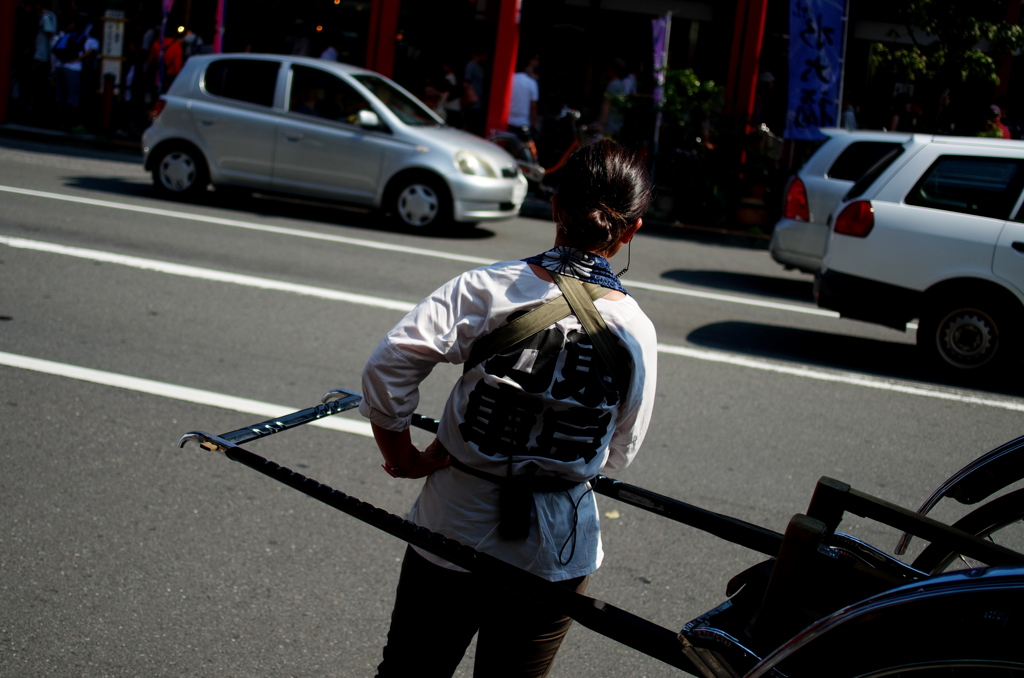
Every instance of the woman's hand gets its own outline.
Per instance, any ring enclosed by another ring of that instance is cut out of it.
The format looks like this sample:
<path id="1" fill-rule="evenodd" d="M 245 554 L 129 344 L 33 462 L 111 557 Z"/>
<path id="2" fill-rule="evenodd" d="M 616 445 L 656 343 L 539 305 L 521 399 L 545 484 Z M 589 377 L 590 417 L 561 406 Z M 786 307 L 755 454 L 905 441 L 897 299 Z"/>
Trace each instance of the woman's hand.
<path id="1" fill-rule="evenodd" d="M 371 423 L 375 439 L 386 463 L 382 467 L 394 477 L 414 479 L 424 477 L 451 464 L 447 453 L 436 439 L 424 450 L 420 451 L 412 444 L 409 431 L 391 431 Z"/>
<path id="2" fill-rule="evenodd" d="M 450 465 L 450 456 L 436 438 L 429 446 L 419 453 L 413 468 L 409 469 L 403 477 L 415 479 L 424 477 Z"/>

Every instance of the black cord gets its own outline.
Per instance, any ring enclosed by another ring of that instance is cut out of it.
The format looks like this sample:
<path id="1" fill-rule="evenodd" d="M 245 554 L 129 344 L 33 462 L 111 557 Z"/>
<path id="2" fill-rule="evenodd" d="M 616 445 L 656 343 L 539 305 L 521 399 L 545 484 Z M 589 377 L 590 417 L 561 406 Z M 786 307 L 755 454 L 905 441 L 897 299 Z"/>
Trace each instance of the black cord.
<path id="1" fill-rule="evenodd" d="M 628 270 L 630 264 L 631 246 L 631 239 L 627 246 L 627 263 L 626 267 L 616 274 L 616 278 L 621 278 Z"/>
<path id="2" fill-rule="evenodd" d="M 587 489 L 579 499 L 573 502 L 570 491 L 565 490 L 565 493 L 573 504 L 573 527 L 571 533 L 566 539 L 559 552 L 559 563 L 563 566 L 567 566 L 572 560 L 574 556 L 577 542 L 578 510 L 580 504 L 585 497 L 594 490 L 591 485 Z M 564 551 L 571 539 L 572 547 L 568 559 L 563 560 Z"/>

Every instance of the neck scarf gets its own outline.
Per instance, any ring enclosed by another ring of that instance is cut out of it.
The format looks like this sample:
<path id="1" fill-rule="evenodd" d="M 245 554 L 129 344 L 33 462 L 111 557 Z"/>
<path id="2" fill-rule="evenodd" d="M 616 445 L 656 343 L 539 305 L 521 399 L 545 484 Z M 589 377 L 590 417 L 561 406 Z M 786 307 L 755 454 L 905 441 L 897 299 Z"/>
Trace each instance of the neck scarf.
<path id="1" fill-rule="evenodd" d="M 609 261 L 602 256 L 567 246 L 556 246 L 548 251 L 522 260 L 527 263 L 534 264 L 551 271 L 628 294 L 618 279 L 611 270 Z"/>

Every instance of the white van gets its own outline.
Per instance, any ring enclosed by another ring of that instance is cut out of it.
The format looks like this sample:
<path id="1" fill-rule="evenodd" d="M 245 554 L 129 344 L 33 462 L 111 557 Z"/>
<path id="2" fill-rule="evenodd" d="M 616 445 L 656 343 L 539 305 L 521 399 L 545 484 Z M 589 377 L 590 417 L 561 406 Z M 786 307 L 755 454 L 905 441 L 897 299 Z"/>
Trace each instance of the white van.
<path id="1" fill-rule="evenodd" d="M 920 318 L 916 343 L 937 366 L 952 374 L 994 372 L 1012 360 L 1020 360 L 1024 348 L 1024 142 L 999 139 L 914 135 L 883 164 L 860 180 L 828 219 L 831 229 L 823 263 L 814 283 L 817 303 L 844 316 L 904 330 L 909 320 Z"/>

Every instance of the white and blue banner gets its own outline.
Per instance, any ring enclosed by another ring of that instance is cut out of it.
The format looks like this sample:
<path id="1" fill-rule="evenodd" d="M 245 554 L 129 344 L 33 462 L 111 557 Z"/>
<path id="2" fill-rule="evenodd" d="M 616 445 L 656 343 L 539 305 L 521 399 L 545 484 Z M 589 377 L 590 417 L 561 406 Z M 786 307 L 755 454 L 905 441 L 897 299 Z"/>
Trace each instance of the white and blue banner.
<path id="1" fill-rule="evenodd" d="M 816 140 L 823 138 L 819 128 L 837 126 L 839 119 L 843 52 L 845 0 L 791 0 L 790 14 L 789 69 L 788 77 L 789 87 L 785 137 L 789 139 Z"/>
<path id="2" fill-rule="evenodd" d="M 655 86 L 653 94 L 655 108 L 660 108 L 664 98 L 665 71 L 668 65 L 668 41 L 671 24 L 671 12 L 662 17 L 652 20 L 652 33 Z"/>

